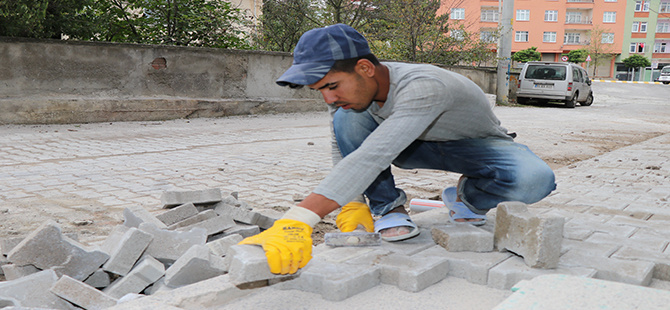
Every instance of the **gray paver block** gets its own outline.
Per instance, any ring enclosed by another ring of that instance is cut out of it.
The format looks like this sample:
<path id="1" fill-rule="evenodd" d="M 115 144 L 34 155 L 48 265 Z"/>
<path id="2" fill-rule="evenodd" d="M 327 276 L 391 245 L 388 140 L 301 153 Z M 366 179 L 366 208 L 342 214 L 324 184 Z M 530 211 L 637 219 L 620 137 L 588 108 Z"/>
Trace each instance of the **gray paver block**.
<path id="1" fill-rule="evenodd" d="M 221 257 L 225 256 L 230 246 L 236 245 L 244 239 L 244 237 L 238 234 L 231 234 L 233 235 L 226 236 L 220 239 L 219 239 L 205 243 L 209 248 L 211 253 L 217 256 Z"/>
<path id="2" fill-rule="evenodd" d="M 110 253 L 110 258 L 103 266 L 103 270 L 123 276 L 125 276 L 132 268 L 145 250 L 152 241 L 153 235 L 133 227 L 132 227 L 127 231 L 126 231 L 116 246 Z"/>
<path id="3" fill-rule="evenodd" d="M 380 284 L 381 272 L 381 267 L 377 266 L 356 265 L 326 262 L 319 258 L 316 258 L 311 260 L 298 277 L 275 285 L 279 289 L 293 289 L 320 294 L 324 299 L 332 301 L 341 301 Z"/>
<path id="4" fill-rule="evenodd" d="M 147 210 L 141 206 L 132 206 L 124 209 L 123 213 L 124 221 L 123 225 L 125 226 L 138 228 L 141 223 L 152 223 L 160 228 L 167 228 L 167 226 Z"/>
<path id="5" fill-rule="evenodd" d="M 25 238 L 23 237 L 6 237 L 8 238 L 4 238 L 0 239 L 0 255 L 8 255 L 9 252 Z"/>
<path id="6" fill-rule="evenodd" d="M 655 266 L 653 276 L 655 278 L 666 281 L 670 281 L 670 256 L 659 252 L 645 251 L 628 246 L 624 246 L 611 256 L 611 258 L 626 260 L 634 260 L 654 262 Z"/>
<path id="7" fill-rule="evenodd" d="M 393 254 L 380 257 L 378 265 L 381 267 L 381 282 L 385 284 L 395 285 L 402 290 L 413 292 L 418 292 L 446 278 L 449 271 L 449 263 L 446 257 L 432 256 L 424 256 L 419 253 L 412 256 L 408 256 L 401 254 Z"/>
<path id="8" fill-rule="evenodd" d="M 655 265 L 653 262 L 643 261 L 633 261 L 604 257 L 597 257 L 583 254 L 573 250 L 571 250 L 560 257 L 560 264 L 567 267 L 584 267 L 596 269 L 598 271 L 595 277 L 599 279 L 638 285 L 647 286 L 651 283 Z"/>
<path id="9" fill-rule="evenodd" d="M 194 245 L 185 253 L 171 266 L 165 271 L 164 283 L 171 287 L 179 287 L 194 283 L 220 275 L 225 273 L 228 269 L 225 262 L 221 257 L 211 254 L 208 247 L 204 245 Z"/>
<path id="10" fill-rule="evenodd" d="M 255 211 L 260 214 L 256 224 L 262 229 L 268 229 L 273 226 L 275 221 L 280 219 L 283 217 L 284 213 L 275 210 L 269 209 L 261 209 Z"/>
<path id="11" fill-rule="evenodd" d="M 489 252 L 493 251 L 494 243 L 494 239 L 493 234 L 489 232 L 469 224 L 458 224 L 454 225 L 442 225 L 433 227 L 431 233 L 434 241 L 439 245 L 452 252 L 466 251 L 479 252 Z"/>
<path id="12" fill-rule="evenodd" d="M 260 214 L 256 212 L 247 210 L 240 207 L 231 206 L 231 205 L 220 203 L 215 206 L 214 211 L 220 216 L 228 216 L 232 217 L 235 221 L 246 224 L 252 225 L 256 225 L 257 222 L 260 216 Z"/>
<path id="13" fill-rule="evenodd" d="M 226 263 L 229 267 L 228 273 L 232 281 L 239 284 L 273 279 L 280 279 L 293 277 L 293 275 L 283 275 L 271 273 L 269 267 L 265 253 L 262 247 L 254 245 L 234 245 L 229 247 L 227 255 L 225 259 Z"/>
<path id="14" fill-rule="evenodd" d="M 20 266 L 30 264 L 42 270 L 52 268 L 59 276 L 67 275 L 79 280 L 84 280 L 104 263 L 109 257 L 109 255 L 99 250 L 88 251 L 81 244 L 62 235 L 60 228 L 54 221 L 47 221 L 30 234 L 9 253 L 8 260 L 11 262 Z"/>
<path id="15" fill-rule="evenodd" d="M 420 228 L 420 234 L 417 236 L 406 240 L 394 242 L 389 242 L 383 241 L 381 247 L 386 250 L 399 254 L 412 255 L 427 249 L 435 245 L 436 244 L 433 239 L 429 228 Z"/>
<path id="16" fill-rule="evenodd" d="M 171 291 L 177 289 L 168 286 L 165 284 L 164 277 L 162 277 L 144 290 L 144 294 L 148 295 L 152 295 L 157 293 L 160 292 Z"/>
<path id="17" fill-rule="evenodd" d="M 157 228 L 154 224 L 142 223 L 139 229 L 152 235 L 153 239 L 145 251 L 145 254 L 153 257 L 163 262 L 172 263 L 180 257 L 190 248 L 194 245 L 205 245 L 207 238 L 207 231 L 203 228 L 194 228 L 188 231 L 171 231 Z"/>
<path id="18" fill-rule="evenodd" d="M 8 264 L 0 266 L 0 267 L 4 274 L 6 280 L 10 281 L 32 274 L 39 272 L 41 270 L 32 265 L 18 266 L 14 264 Z"/>
<path id="19" fill-rule="evenodd" d="M 77 308 L 68 302 L 53 294 L 48 290 L 58 281 L 58 276 L 54 271 L 49 269 L 11 281 L 0 282 L 0 305 L 4 306 L 33 307 L 60 309 L 70 309 L 75 310 Z"/>
<path id="20" fill-rule="evenodd" d="M 337 263 L 348 262 L 350 261 L 366 255 L 372 252 L 381 250 L 385 253 L 389 253 L 391 251 L 385 250 L 381 247 L 376 246 L 366 247 L 331 247 L 324 244 L 320 244 L 313 248 L 312 257 L 321 259 L 326 262 Z"/>
<path id="21" fill-rule="evenodd" d="M 638 286 L 580 277 L 565 275 L 543 275 L 530 280 L 521 281 L 513 289 L 514 293 L 492 310 L 541 309 L 563 310 L 584 309 L 601 309 L 622 310 L 637 309 L 658 310 L 667 309 L 670 302 L 670 292 L 663 290 L 652 289 Z"/>
<path id="22" fill-rule="evenodd" d="M 104 288 L 110 285 L 110 283 L 111 283 L 109 274 L 102 269 L 98 269 L 85 280 L 84 283 L 96 288 Z"/>
<path id="23" fill-rule="evenodd" d="M 164 208 L 169 208 L 184 204 L 190 202 L 194 204 L 207 204 L 214 203 L 218 202 L 222 200 L 222 194 L 220 189 L 213 188 L 213 189 L 200 190 L 190 191 L 168 191 L 164 192 L 161 196 L 161 202 Z"/>
<path id="24" fill-rule="evenodd" d="M 104 289 L 103 292 L 114 298 L 118 299 L 129 293 L 139 293 L 145 289 L 145 288 L 159 279 L 165 274 L 165 268 L 163 264 L 150 256 L 145 256 L 140 263 L 132 269 L 130 273 L 124 277 L 118 279 L 109 286 Z"/>
<path id="25" fill-rule="evenodd" d="M 563 236 L 563 228 L 565 221 L 562 217 L 539 218 L 529 212 L 526 204 L 519 202 L 503 202 L 498 205 L 497 210 L 495 230 L 495 246 L 501 251 L 506 249 L 524 257 L 525 262 L 531 267 L 549 269 L 557 268 L 558 264 Z"/>
<path id="26" fill-rule="evenodd" d="M 124 235 L 131 227 L 123 225 L 116 225 L 111 231 L 105 240 L 100 246 L 100 250 L 108 254 L 112 253 L 118 245 L 122 239 Z"/>
<path id="27" fill-rule="evenodd" d="M 178 228 L 177 231 L 187 231 L 197 227 L 204 228 L 206 231 L 208 236 L 216 234 L 224 231 L 235 226 L 235 222 L 233 221 L 231 217 L 223 216 L 215 216 L 215 217 L 199 222 L 193 224 L 185 227 Z"/>
<path id="28" fill-rule="evenodd" d="M 500 252 L 485 252 L 481 253 L 471 252 L 447 252 L 446 256 L 449 261 L 450 270 L 448 275 L 465 279 L 469 282 L 476 284 L 485 285 L 488 283 L 488 278 L 489 270 L 495 266 L 509 258 L 513 254 Z M 433 250 L 432 248 L 428 250 Z"/>
<path id="29" fill-rule="evenodd" d="M 173 224 L 168 227 L 169 230 L 174 230 L 180 228 L 186 227 L 209 219 L 217 217 L 219 215 L 213 210 L 205 210 L 200 212 L 194 216 L 188 218 Z"/>
<path id="30" fill-rule="evenodd" d="M 174 208 L 157 215 L 156 214 L 156 218 L 158 219 L 166 225 L 169 226 L 176 223 L 198 214 L 198 210 L 193 203 L 189 202 L 178 206 Z"/>
<path id="31" fill-rule="evenodd" d="M 260 229 L 259 226 L 255 225 L 242 224 L 236 223 L 235 226 L 228 228 L 227 229 L 223 231 L 223 236 L 238 234 L 244 237 L 244 238 L 256 235 L 260 233 Z"/>
<path id="32" fill-rule="evenodd" d="M 592 256 L 597 256 L 608 257 L 612 255 L 621 245 L 605 244 L 600 244 L 589 242 L 566 239 L 563 239 L 562 248 L 562 253 L 566 253 L 568 251 L 573 249 L 580 252 L 585 253 Z"/>
<path id="33" fill-rule="evenodd" d="M 52 293 L 76 305 L 88 310 L 96 310 L 114 306 L 117 304 L 117 300 L 93 287 L 80 281 L 74 279 L 64 274 L 50 289 Z"/>
<path id="34" fill-rule="evenodd" d="M 559 265 L 557 269 L 544 269 L 532 268 L 526 265 L 522 257 L 513 256 L 489 270 L 488 281 L 487 286 L 503 290 L 509 290 L 517 283 L 522 280 L 529 280 L 541 275 L 550 274 L 564 274 L 585 277 L 594 277 L 598 271 L 594 269 L 583 267 L 564 267 Z"/>

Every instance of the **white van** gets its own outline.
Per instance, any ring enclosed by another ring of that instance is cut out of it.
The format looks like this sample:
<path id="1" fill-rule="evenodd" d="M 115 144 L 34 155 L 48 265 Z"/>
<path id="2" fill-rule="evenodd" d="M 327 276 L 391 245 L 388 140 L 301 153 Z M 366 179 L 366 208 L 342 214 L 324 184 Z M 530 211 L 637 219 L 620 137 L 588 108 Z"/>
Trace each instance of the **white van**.
<path id="1" fill-rule="evenodd" d="M 661 82 L 664 84 L 670 84 L 670 66 L 665 66 L 661 71 L 659 76 L 656 81 Z"/>
<path id="2" fill-rule="evenodd" d="M 523 104 L 531 100 L 536 100 L 545 102 L 550 101 L 560 101 L 565 102 L 565 106 L 569 108 L 574 108 L 577 102 L 583 106 L 590 106 L 593 102 L 593 94 L 591 90 L 591 82 L 585 69 L 573 63 L 532 61 L 525 63 L 520 74 L 519 78 L 517 94 L 517 103 Z"/>

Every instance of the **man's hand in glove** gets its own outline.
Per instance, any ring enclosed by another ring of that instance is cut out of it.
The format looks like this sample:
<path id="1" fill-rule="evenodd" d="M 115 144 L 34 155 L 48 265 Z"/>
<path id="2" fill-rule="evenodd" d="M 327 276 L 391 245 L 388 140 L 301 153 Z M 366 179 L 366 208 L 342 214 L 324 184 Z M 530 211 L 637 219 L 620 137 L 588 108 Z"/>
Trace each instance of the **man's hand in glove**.
<path id="1" fill-rule="evenodd" d="M 336 218 L 336 223 L 341 232 L 352 232 L 361 224 L 367 232 L 374 232 L 374 223 L 370 209 L 365 203 L 352 201 L 342 207 L 341 211 Z"/>

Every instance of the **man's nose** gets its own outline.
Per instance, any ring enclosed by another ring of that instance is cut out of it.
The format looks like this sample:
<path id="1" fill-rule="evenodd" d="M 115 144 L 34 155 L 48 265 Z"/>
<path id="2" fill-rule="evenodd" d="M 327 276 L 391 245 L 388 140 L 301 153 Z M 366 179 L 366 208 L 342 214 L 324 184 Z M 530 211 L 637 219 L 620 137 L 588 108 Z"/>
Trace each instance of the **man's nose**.
<path id="1" fill-rule="evenodd" d="M 337 96 L 331 92 L 327 91 L 322 91 L 322 94 L 326 103 L 331 104 L 337 101 Z"/>

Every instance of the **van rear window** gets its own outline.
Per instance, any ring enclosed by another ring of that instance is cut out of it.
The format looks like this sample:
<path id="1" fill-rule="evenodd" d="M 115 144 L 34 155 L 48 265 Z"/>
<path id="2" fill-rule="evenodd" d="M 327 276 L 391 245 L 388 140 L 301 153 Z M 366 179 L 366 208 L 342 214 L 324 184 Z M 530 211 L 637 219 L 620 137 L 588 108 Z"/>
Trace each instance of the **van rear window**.
<path id="1" fill-rule="evenodd" d="M 557 66 L 535 65 L 529 65 L 525 74 L 525 78 L 533 79 L 556 80 L 565 80 L 566 76 L 566 66 Z"/>

